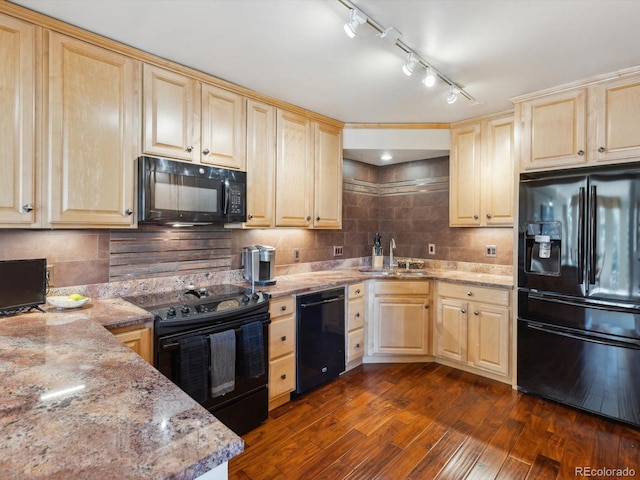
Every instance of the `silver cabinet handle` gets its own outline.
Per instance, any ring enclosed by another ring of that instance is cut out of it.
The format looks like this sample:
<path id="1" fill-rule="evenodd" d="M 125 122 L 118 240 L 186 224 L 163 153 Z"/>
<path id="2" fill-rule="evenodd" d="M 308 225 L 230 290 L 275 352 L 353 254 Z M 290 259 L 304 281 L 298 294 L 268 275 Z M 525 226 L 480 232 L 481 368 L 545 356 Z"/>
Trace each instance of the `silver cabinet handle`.
<path id="1" fill-rule="evenodd" d="M 360 317 L 360 313 L 359 312 L 355 314 L 355 318 L 359 318 Z"/>
<path id="2" fill-rule="evenodd" d="M 462 308 L 460 311 L 461 313 L 466 314 L 466 309 Z"/>
<path id="3" fill-rule="evenodd" d="M 477 214 L 474 214 L 473 217 L 474 220 L 478 220 L 478 218 L 479 218 Z"/>
<path id="4" fill-rule="evenodd" d="M 28 213 L 32 211 L 34 209 L 32 205 L 30 204 L 25 204 L 27 205 L 23 205 L 22 210 Z"/>
<path id="5" fill-rule="evenodd" d="M 282 307 L 281 305 L 281 311 L 286 311 L 287 307 L 283 305 Z"/>
<path id="6" fill-rule="evenodd" d="M 357 343 L 355 346 L 355 348 L 360 348 L 360 343 Z"/>
<path id="7" fill-rule="evenodd" d="M 286 341 L 287 337 L 285 336 L 281 336 L 281 341 L 284 341 L 282 342 Z"/>
<path id="8" fill-rule="evenodd" d="M 487 219 L 491 219 L 492 217 L 493 216 L 489 213 L 487 213 L 486 216 Z"/>
<path id="9" fill-rule="evenodd" d="M 285 375 L 287 374 L 282 374 L 280 378 L 284 380 L 284 378 L 285 380 L 287 376 Z"/>
<path id="10" fill-rule="evenodd" d="M 317 222 L 319 222 L 321 218 L 319 217 L 321 216 L 317 216 L 316 219 Z"/>
<path id="11" fill-rule="evenodd" d="M 598 152 L 600 153 L 604 153 L 606 149 L 605 148 L 601 146 L 601 147 L 598 148 Z"/>
<path id="12" fill-rule="evenodd" d="M 134 212 L 130 209 L 126 209 L 124 213 L 128 216 L 132 215 L 133 213 Z"/>
<path id="13" fill-rule="evenodd" d="M 583 156 L 585 152 L 583 151 L 585 150 L 579 150 L 577 153 L 578 156 Z"/>
<path id="14" fill-rule="evenodd" d="M 248 219 L 252 219 L 253 217 L 253 215 L 252 214 L 248 214 L 247 217 Z"/>
<path id="15" fill-rule="evenodd" d="M 475 310 L 477 311 L 474 311 L 474 315 L 478 316 L 479 315 L 479 311 Z"/>
<path id="16" fill-rule="evenodd" d="M 187 146 L 185 150 L 190 153 L 193 151 L 193 146 Z"/>
<path id="17" fill-rule="evenodd" d="M 473 294 L 473 292 L 471 291 L 467 291 L 466 294 L 467 296 L 471 297 Z"/>
<path id="18" fill-rule="evenodd" d="M 357 294 L 360 294 L 360 289 L 358 289 L 354 292 Z"/>
<path id="19" fill-rule="evenodd" d="M 428 309 L 429 307 L 428 303 L 427 305 L 426 303 L 424 306 L 425 309 Z"/>
<path id="20" fill-rule="evenodd" d="M 204 149 L 206 150 L 203 150 L 202 154 L 206 156 L 207 155 L 211 152 L 210 151 L 209 149 Z"/>
<path id="21" fill-rule="evenodd" d="M 311 216 L 307 216 L 306 219 L 306 221 L 310 221 L 311 220 Z"/>

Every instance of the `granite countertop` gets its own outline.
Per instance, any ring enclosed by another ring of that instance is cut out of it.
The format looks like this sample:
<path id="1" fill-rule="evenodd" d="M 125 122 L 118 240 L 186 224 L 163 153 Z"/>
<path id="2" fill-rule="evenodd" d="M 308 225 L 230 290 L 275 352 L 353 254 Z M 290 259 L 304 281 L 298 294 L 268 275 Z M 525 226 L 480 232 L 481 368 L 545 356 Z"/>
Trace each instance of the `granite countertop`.
<path id="1" fill-rule="evenodd" d="M 105 479 L 194 479 L 243 451 L 243 441 L 196 402 L 113 336 L 103 326 L 116 327 L 141 323 L 151 319 L 147 312 L 120 299 L 94 300 L 80 309 L 58 312 L 49 306 L 46 313 L 30 313 L 0 319 L 0 370 L 3 376 L 0 391 L 0 479 L 42 478 Z"/>
<path id="2" fill-rule="evenodd" d="M 427 268 L 423 269 L 397 269 L 376 271 L 366 267 L 352 267 L 343 269 L 323 270 L 277 276 L 275 285 L 257 287 L 263 291 L 269 293 L 274 297 L 305 293 L 316 290 L 342 286 L 371 279 L 401 281 L 440 280 L 455 283 L 462 283 L 497 288 L 513 289 L 513 276 L 490 273 L 466 271 L 460 270 Z"/>

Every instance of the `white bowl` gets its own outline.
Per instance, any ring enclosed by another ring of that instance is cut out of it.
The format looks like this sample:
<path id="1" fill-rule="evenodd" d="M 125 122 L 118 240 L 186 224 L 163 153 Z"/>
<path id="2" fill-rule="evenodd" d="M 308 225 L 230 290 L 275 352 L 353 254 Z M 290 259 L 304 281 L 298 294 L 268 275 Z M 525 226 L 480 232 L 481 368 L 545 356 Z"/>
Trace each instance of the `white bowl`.
<path id="1" fill-rule="evenodd" d="M 47 301 L 49 304 L 54 306 L 59 309 L 70 309 L 77 308 L 81 307 L 90 301 L 90 298 L 86 297 L 80 300 L 73 300 L 66 296 L 48 296 Z"/>

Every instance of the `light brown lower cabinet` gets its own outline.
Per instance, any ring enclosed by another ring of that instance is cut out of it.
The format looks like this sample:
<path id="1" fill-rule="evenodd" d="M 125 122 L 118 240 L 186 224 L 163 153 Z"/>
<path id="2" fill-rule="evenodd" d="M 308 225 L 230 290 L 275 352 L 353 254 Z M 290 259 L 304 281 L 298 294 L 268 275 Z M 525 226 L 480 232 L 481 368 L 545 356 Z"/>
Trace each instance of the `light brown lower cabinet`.
<path id="1" fill-rule="evenodd" d="M 346 354 L 345 363 L 347 371 L 362 363 L 365 347 L 364 329 L 365 321 L 365 288 L 364 283 L 358 283 L 353 285 L 349 285 L 347 289 L 346 322 Z"/>
<path id="2" fill-rule="evenodd" d="M 269 411 L 288 402 L 290 398 L 290 393 L 296 388 L 296 375 L 295 352 L 296 345 L 295 338 L 296 331 L 295 300 L 293 296 L 271 299 L 270 306 L 271 323 L 269 327 Z"/>
<path id="3" fill-rule="evenodd" d="M 135 326 L 122 327 L 109 330 L 121 342 L 142 357 L 142 358 L 153 366 L 153 336 L 151 327 L 144 325 L 143 324 L 142 329 L 140 325 L 133 325 Z"/>
<path id="4" fill-rule="evenodd" d="M 510 290 L 461 284 L 437 283 L 437 309 L 435 333 L 435 354 L 438 359 L 450 361 L 501 376 L 508 377 L 510 373 Z"/>

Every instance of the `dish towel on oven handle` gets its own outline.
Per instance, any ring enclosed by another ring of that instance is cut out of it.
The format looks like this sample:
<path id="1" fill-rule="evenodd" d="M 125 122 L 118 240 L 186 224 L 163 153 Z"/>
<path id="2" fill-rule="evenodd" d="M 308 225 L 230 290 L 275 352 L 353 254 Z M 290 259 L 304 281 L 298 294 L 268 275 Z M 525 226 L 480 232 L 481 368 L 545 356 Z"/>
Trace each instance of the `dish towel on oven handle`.
<path id="1" fill-rule="evenodd" d="M 207 398 L 207 377 L 209 364 L 208 363 L 208 348 L 206 336 L 194 336 L 178 340 L 179 348 L 179 367 L 180 381 L 179 386 L 189 395 L 195 400 L 200 403 L 204 402 Z"/>
<path id="2" fill-rule="evenodd" d="M 252 322 L 241 327 L 240 338 L 239 344 L 241 349 L 240 355 L 242 376 L 246 378 L 253 378 L 265 374 L 263 334 L 263 327 L 261 322 Z"/>
<path id="3" fill-rule="evenodd" d="M 214 398 L 235 390 L 236 339 L 235 330 L 231 329 L 218 333 L 209 336 L 211 356 L 210 374 L 211 386 L 211 397 Z"/>

